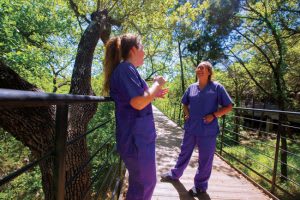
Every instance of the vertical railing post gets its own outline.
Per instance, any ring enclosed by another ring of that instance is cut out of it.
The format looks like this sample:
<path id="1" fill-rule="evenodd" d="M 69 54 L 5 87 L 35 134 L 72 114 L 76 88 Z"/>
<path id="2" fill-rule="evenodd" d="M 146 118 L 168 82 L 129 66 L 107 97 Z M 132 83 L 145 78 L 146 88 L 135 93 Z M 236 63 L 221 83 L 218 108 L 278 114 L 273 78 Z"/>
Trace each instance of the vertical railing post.
<path id="1" fill-rule="evenodd" d="M 226 115 L 225 114 L 222 118 L 222 126 L 221 139 L 220 154 L 222 156 L 223 142 L 225 127 L 225 119 Z"/>
<path id="2" fill-rule="evenodd" d="M 272 180 L 271 193 L 274 193 L 275 189 L 277 173 L 277 169 L 278 159 L 280 144 L 281 132 L 281 128 L 282 128 L 280 120 L 278 120 L 278 130 L 276 139 L 276 143 L 274 159 L 274 164 L 273 169 Z"/>
<path id="3" fill-rule="evenodd" d="M 55 145 L 54 166 L 54 188 L 55 200 L 62 200 L 64 199 L 65 191 L 65 166 L 66 144 L 67 137 L 68 117 L 68 105 L 57 105 L 56 108 L 56 122 Z"/>
<path id="4" fill-rule="evenodd" d="M 173 117 L 171 117 L 174 122 L 176 123 L 176 104 L 177 106 L 176 102 L 173 107 L 174 109 L 173 113 Z"/>

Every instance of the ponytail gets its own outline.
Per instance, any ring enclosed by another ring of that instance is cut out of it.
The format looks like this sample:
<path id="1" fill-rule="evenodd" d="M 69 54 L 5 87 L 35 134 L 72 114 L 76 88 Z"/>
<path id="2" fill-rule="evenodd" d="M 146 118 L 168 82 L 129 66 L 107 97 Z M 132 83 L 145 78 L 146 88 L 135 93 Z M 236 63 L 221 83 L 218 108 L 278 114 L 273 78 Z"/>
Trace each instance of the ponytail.
<path id="1" fill-rule="evenodd" d="M 125 34 L 118 37 L 114 37 L 112 38 L 106 43 L 104 63 L 104 86 L 103 90 L 104 94 L 108 94 L 108 93 L 110 89 L 110 78 L 113 72 L 121 61 L 122 60 L 127 60 L 130 55 L 130 50 L 134 47 L 139 48 L 141 42 L 139 37 L 133 34 Z"/>
<path id="2" fill-rule="evenodd" d="M 105 46 L 106 47 L 105 49 L 104 68 L 104 86 L 103 90 L 105 94 L 108 94 L 110 85 L 110 78 L 112 73 L 119 63 L 120 63 L 121 59 L 121 55 L 120 51 L 121 41 L 120 37 L 114 37 L 110 39 Z"/>

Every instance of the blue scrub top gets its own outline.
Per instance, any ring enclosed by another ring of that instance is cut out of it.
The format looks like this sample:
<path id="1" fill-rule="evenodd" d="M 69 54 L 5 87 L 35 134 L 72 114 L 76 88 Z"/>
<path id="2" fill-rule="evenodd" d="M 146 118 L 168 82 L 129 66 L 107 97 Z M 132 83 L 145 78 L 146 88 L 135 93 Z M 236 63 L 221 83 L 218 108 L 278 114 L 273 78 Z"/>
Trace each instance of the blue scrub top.
<path id="1" fill-rule="evenodd" d="M 207 115 L 217 111 L 219 105 L 224 106 L 228 106 L 229 104 L 233 104 L 233 102 L 229 95 L 225 89 L 222 85 L 216 82 L 211 81 L 201 90 L 198 85 L 198 82 L 190 85 L 184 94 L 182 98 L 182 103 L 189 106 L 190 117 L 185 123 L 184 127 L 186 132 L 195 135 L 202 136 L 206 136 L 215 135 L 219 133 L 219 129 L 218 120 L 216 119 L 209 123 L 208 124 L 204 122 L 203 118 Z"/>
<path id="2" fill-rule="evenodd" d="M 137 96 L 141 96 L 145 93 L 143 92 L 148 89 L 146 82 L 141 78 L 136 68 L 130 63 L 125 61 L 119 64 L 112 74 L 110 80 L 110 95 L 115 103 L 116 129 L 116 133 L 117 149 L 120 154 L 130 154 L 133 148 L 130 146 L 135 145 L 144 145 L 151 142 L 155 141 L 156 136 L 153 116 L 152 107 L 151 103 L 141 110 L 137 110 L 133 108 L 130 104 L 131 99 Z"/>

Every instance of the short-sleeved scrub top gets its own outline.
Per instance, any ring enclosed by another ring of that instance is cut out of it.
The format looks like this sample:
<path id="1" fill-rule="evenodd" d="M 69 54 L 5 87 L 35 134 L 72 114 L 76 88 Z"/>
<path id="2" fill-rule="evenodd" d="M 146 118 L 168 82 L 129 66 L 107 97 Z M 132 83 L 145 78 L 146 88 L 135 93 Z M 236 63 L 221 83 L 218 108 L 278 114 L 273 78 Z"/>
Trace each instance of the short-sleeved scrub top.
<path id="1" fill-rule="evenodd" d="M 217 111 L 219 105 L 223 106 L 227 106 L 233 103 L 229 95 L 225 89 L 222 85 L 216 82 L 211 81 L 201 90 L 198 83 L 191 84 L 185 92 L 182 98 L 182 102 L 184 105 L 188 105 L 189 109 L 189 114 L 190 114 L 189 118 L 185 123 L 184 128 L 187 133 L 200 136 L 211 136 L 219 134 L 219 127 L 218 122 L 216 118 L 210 123 L 205 123 L 203 119 L 206 115 L 211 114 Z"/>
<path id="2" fill-rule="evenodd" d="M 141 110 L 137 110 L 133 108 L 130 104 L 131 99 L 137 96 L 141 96 L 145 93 L 143 92 L 148 89 L 146 82 L 141 78 L 136 68 L 130 63 L 125 61 L 119 64 L 115 70 L 114 70 L 110 80 L 110 94 L 115 103 L 116 129 L 116 133 L 117 149 L 120 154 L 125 155 L 129 155 L 134 153 L 133 145 L 139 146 L 146 145 L 155 141 L 156 135 L 152 108 L 151 103 Z"/>

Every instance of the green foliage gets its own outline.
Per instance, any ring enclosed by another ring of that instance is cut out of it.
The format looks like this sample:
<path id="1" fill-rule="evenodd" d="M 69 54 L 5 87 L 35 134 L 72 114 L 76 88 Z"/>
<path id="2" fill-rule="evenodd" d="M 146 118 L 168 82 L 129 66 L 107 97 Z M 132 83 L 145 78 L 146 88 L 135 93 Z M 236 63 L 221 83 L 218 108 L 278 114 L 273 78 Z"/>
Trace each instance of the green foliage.
<path id="1" fill-rule="evenodd" d="M 16 178 L 12 181 L 4 185 L 0 189 L 0 199 L 10 200 L 21 199 L 30 200 L 34 199 L 38 200 L 40 199 L 44 199 L 43 194 L 41 182 L 41 174 L 39 169 L 40 168 L 36 167 L 32 169 Z M 32 161 L 31 158 L 29 149 L 27 148 L 8 133 L 7 133 L 0 129 L 0 138 L 1 136 L 0 145 L 0 177 L 4 176 L 18 169 Z"/>
<path id="2" fill-rule="evenodd" d="M 13 1 L 1 0 L 0 5 L 0 59 L 7 63 L 20 75 L 27 80 L 48 92 L 52 92 L 51 81 L 53 75 L 51 71 L 50 64 L 57 68 L 59 65 L 58 61 L 62 62 L 69 59 L 71 53 L 69 48 L 76 39 L 76 29 L 74 29 L 75 18 L 65 16 L 72 16 L 72 14 L 65 2 L 37 1 Z"/>
<path id="3" fill-rule="evenodd" d="M 272 180 L 272 174 L 274 163 L 274 156 L 276 140 L 272 139 L 265 140 L 261 139 L 255 140 L 257 139 L 246 140 L 241 140 L 239 145 L 224 145 L 223 150 L 228 153 L 225 153 L 222 154 L 229 162 L 245 173 L 253 179 L 258 183 L 268 189 L 270 189 L 271 185 L 252 171 L 228 155 L 229 154 L 234 156 L 244 163 L 249 166 L 256 171 L 270 180 Z M 289 154 L 288 159 L 288 165 L 293 167 L 289 167 L 289 171 L 288 175 L 289 179 L 299 184 L 300 178 L 298 171 L 300 168 L 300 163 L 298 158 L 292 154 Z M 277 168 L 278 175 L 277 176 L 276 183 L 283 188 L 293 194 L 297 194 L 299 192 L 299 188 L 291 181 L 285 182 L 281 182 L 279 174 L 280 170 L 280 163 L 278 163 Z M 292 153 L 296 153 L 299 157 L 299 140 L 291 144 L 291 140 L 289 146 L 296 146 L 297 151 Z M 288 199 L 288 196 L 280 191 L 281 190 L 276 190 L 276 194 L 282 199 Z M 251 131 L 248 131 L 243 133 L 248 136 Z M 218 150 L 220 147 L 220 142 L 218 145 Z"/>
<path id="4" fill-rule="evenodd" d="M 109 8 L 109 16 L 122 22 L 121 27 L 112 27 L 112 36 L 127 32 L 133 32 L 141 35 L 146 55 L 144 67 L 138 69 L 144 78 L 151 78 L 156 75 L 162 75 L 168 78 L 169 93 L 165 99 L 158 99 L 153 103 L 162 110 L 174 121 L 183 126 L 182 112 L 180 104 L 182 95 L 181 70 L 178 55 L 178 43 L 181 48 L 185 87 L 196 81 L 194 66 L 203 59 L 210 59 L 215 65 L 215 79 L 224 85 L 234 99 L 236 106 L 242 105 L 243 100 L 252 98 L 260 101 L 273 99 L 269 95 L 262 91 L 258 84 L 274 96 L 277 92 L 273 70 L 266 57 L 275 64 L 282 60 L 282 64 L 278 69 L 281 79 L 281 84 L 290 106 L 299 110 L 300 94 L 299 59 L 300 55 L 298 2 L 294 0 L 272 1 L 248 1 L 251 8 L 244 10 L 237 4 L 244 1 L 213 0 L 193 1 L 158 0 L 146 1 L 132 0 L 116 1 L 102 0 L 99 9 Z M 74 12 L 67 1 L 0 0 L 0 60 L 4 61 L 25 79 L 48 92 L 52 92 L 54 86 L 53 82 L 56 78 L 56 86 L 70 80 L 78 43 L 83 30 L 88 24 L 76 18 Z M 0 194 L 0 199 L 42 199 L 39 168 L 35 168 L 30 173 L 22 175 L 12 183 L 2 188 Z M 106 163 L 106 152 L 110 151 L 115 144 L 114 137 L 114 121 L 86 136 L 91 154 L 96 151 L 109 137 L 114 138 L 105 146 L 105 150 L 98 154 L 92 164 L 92 171 L 95 176 L 99 166 L 104 166 L 101 176 L 105 175 L 111 165 L 117 165 L 115 153 Z M 9 134 L 1 132 L 0 161 L 1 175 L 23 166 L 22 160 L 30 157 L 29 150 L 25 148 Z M 103 44 L 100 42 L 96 49 L 93 62 L 92 77 L 92 87 L 97 95 L 102 95 L 102 82 Z M 246 162 L 261 170 L 262 174 L 268 174 L 244 155 L 249 155 L 267 165 L 267 160 L 253 152 L 238 145 L 234 134 L 230 133 L 225 141 L 230 145 L 226 150 L 234 153 L 238 152 Z M 88 125 L 89 129 L 114 117 L 114 103 L 99 103 L 97 112 Z M 96 10 L 97 0 L 86 1 L 74 0 L 78 7 L 78 12 L 90 20 L 90 14 Z M 234 115 L 232 112 L 227 119 L 226 129 L 234 130 Z M 273 150 L 263 148 L 258 141 L 248 143 L 254 147 L 273 155 Z M 69 83 L 57 89 L 56 93 L 69 93 Z M 299 159 L 288 157 L 290 164 L 299 167 Z M 296 151 L 300 147 L 292 143 L 288 143 L 288 147 Z M 292 175 L 299 183 L 299 175 L 292 171 Z M 272 137 L 266 144 L 275 145 Z M 99 181 L 96 186 L 102 185 Z"/>
<path id="5" fill-rule="evenodd" d="M 261 1 L 251 1 L 242 3 L 242 9 L 236 16 L 237 19 L 241 20 L 241 26 L 235 29 L 235 43 L 234 39 L 229 46 L 233 47 L 229 52 L 243 68 L 247 68 L 251 69 L 247 73 L 260 91 L 254 94 L 261 94 L 260 100 L 265 99 L 277 104 L 283 109 L 287 108 L 292 109 L 288 99 L 289 93 L 288 91 L 285 76 L 289 73 L 289 69 L 293 69 L 293 65 L 290 64 L 295 62 L 294 58 L 295 57 L 288 55 L 294 51 L 288 51 L 292 40 L 294 45 L 298 46 L 299 36 L 299 15 L 295 11 L 298 9 L 296 5 L 296 0 L 289 1 L 285 0 L 279 2 L 265 0 Z"/>
<path id="6" fill-rule="evenodd" d="M 253 170 L 264 176 L 271 181 L 273 175 L 277 130 L 275 127 L 273 131 L 267 132 L 259 128 L 251 120 L 250 124 L 248 118 L 246 123 L 242 117 L 237 126 L 235 113 L 232 113 L 226 117 L 224 132 L 222 129 L 222 135 L 218 136 L 217 152 L 223 156 L 229 162 L 252 178 L 256 182 L 269 190 L 271 189 L 271 184 L 253 172 Z M 288 177 L 288 181 L 285 182 L 280 180 L 281 166 L 281 156 L 285 151 L 281 146 L 279 149 L 279 156 L 277 166 L 277 171 L 276 184 L 283 188 L 290 193 L 295 194 L 299 193 L 299 186 L 295 185 L 300 181 L 299 173 L 300 165 L 299 159 L 300 155 L 300 151 L 299 147 L 300 141 L 299 129 L 292 129 L 292 137 L 286 137 L 288 148 L 287 155 Z M 276 195 L 280 197 L 280 199 L 286 199 L 287 195 L 282 193 L 280 190 L 276 190 Z M 252 170 L 244 166 L 249 166 Z M 242 165 L 240 162 L 244 163 L 246 165 Z M 221 154 L 221 146 L 223 151 Z M 232 156 L 236 158 L 235 160 Z"/>

